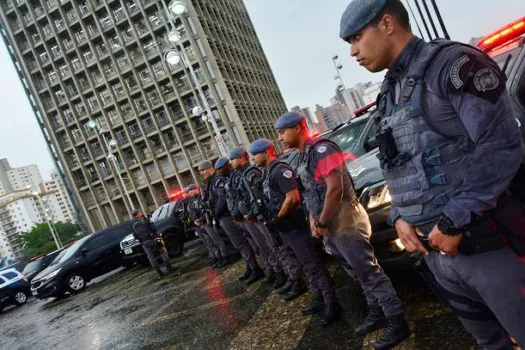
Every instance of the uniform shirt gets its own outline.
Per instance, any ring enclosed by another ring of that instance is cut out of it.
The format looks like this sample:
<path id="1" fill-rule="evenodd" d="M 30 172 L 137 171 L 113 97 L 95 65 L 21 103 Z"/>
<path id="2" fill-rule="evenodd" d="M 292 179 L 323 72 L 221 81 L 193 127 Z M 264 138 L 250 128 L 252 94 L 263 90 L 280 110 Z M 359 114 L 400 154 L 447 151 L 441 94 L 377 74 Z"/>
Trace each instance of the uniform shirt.
<path id="1" fill-rule="evenodd" d="M 155 225 L 146 217 L 142 217 L 135 220 L 132 226 L 132 232 L 133 236 L 141 242 L 147 241 L 152 239 L 157 233 Z"/>
<path id="2" fill-rule="evenodd" d="M 298 185 L 294 170 L 289 164 L 283 163 L 279 163 L 273 168 L 271 173 L 268 172 L 269 166 L 265 169 L 263 177 L 267 178 L 269 176 L 268 184 L 272 191 L 281 193 L 283 196 L 283 201 L 278 206 L 279 210 L 281 208 L 285 197 L 288 192 L 298 189 Z M 289 231 L 294 228 L 298 228 L 303 227 L 306 221 L 305 215 L 301 207 L 294 209 L 278 221 L 278 229 L 281 231 Z M 275 163 L 278 160 L 274 160 Z"/>
<path id="3" fill-rule="evenodd" d="M 214 217 L 218 219 L 218 218 L 226 216 L 231 216 L 228 210 L 225 189 L 226 178 L 220 174 L 216 174 L 211 178 L 210 187 L 210 194 L 211 204 Z"/>
<path id="4" fill-rule="evenodd" d="M 519 131 L 512 107 L 505 86 L 506 78 L 492 59 L 475 49 L 460 45 L 456 45 L 443 49 L 434 59 L 427 71 L 424 106 L 426 114 L 425 119 L 433 129 L 444 135 L 454 137 L 466 135 L 474 142 L 475 148 L 465 165 L 465 179 L 462 188 L 457 188 L 453 197 L 443 208 L 442 212 L 456 224 L 462 226 L 470 223 L 472 213 L 479 215 L 486 211 L 495 207 L 498 198 L 508 187 L 522 160 Z M 407 79 L 405 68 L 417 57 L 417 53 L 425 43 L 422 39 L 414 37 L 405 48 L 387 73 L 386 79 L 391 87 L 394 101 L 398 100 L 401 88 Z M 391 213 L 391 221 L 401 217 L 394 206 Z"/>
<path id="5" fill-rule="evenodd" d="M 200 197 L 200 195 L 195 195 L 195 196 L 188 198 L 187 203 L 188 217 L 189 215 L 190 219 L 194 221 L 199 220 L 203 220 L 204 218 Z"/>
<path id="6" fill-rule="evenodd" d="M 343 182 L 343 199 L 338 212 L 331 222 L 322 224 L 327 224 L 332 233 L 348 232 L 354 229 L 356 221 L 356 204 L 353 186 L 348 169 L 344 160 L 344 156 L 340 148 L 332 142 L 326 141 L 317 141 L 312 139 L 307 141 L 306 146 L 311 145 L 316 142 L 315 147 L 309 149 L 308 153 L 301 154 L 299 161 L 299 165 L 306 165 L 309 157 L 311 162 L 309 167 L 313 169 L 314 180 L 317 188 L 321 187 L 326 189 L 326 183 L 325 178 L 334 173 L 342 174 Z M 324 197 L 320 206 L 313 206 L 306 203 L 307 208 L 312 216 L 317 220 L 319 220 L 324 204 Z M 313 211 L 311 207 L 315 207 L 318 210 Z"/>

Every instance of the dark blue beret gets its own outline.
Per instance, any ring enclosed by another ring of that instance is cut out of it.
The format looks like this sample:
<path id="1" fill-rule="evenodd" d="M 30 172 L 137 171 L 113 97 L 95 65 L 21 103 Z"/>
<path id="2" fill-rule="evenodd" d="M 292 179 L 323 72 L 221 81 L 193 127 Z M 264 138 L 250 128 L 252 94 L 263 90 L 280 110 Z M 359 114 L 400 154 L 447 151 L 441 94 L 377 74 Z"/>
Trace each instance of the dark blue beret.
<path id="1" fill-rule="evenodd" d="M 245 149 L 241 147 L 236 147 L 232 149 L 231 149 L 229 153 L 229 159 L 231 160 L 235 159 L 240 158 L 245 154 L 247 153 Z"/>
<path id="2" fill-rule="evenodd" d="M 216 161 L 215 165 L 215 169 L 218 170 L 222 169 L 225 165 L 229 163 L 229 159 L 225 157 L 221 157 Z"/>
<path id="3" fill-rule="evenodd" d="M 305 119 L 304 116 L 294 112 L 287 112 L 277 119 L 277 120 L 274 126 L 275 129 L 281 129 L 290 128 L 295 126 Z"/>
<path id="4" fill-rule="evenodd" d="M 340 25 L 340 31 L 339 36 L 344 40 L 357 33 L 370 23 L 384 8 L 388 0 L 354 0 L 349 3 L 341 18 Z"/>
<path id="5" fill-rule="evenodd" d="M 274 146 L 273 142 L 271 140 L 262 138 L 264 139 L 259 139 L 255 141 L 249 146 L 248 151 L 252 154 L 260 153 L 264 152 L 269 148 Z"/>
<path id="6" fill-rule="evenodd" d="M 208 160 L 204 160 L 199 164 L 198 169 L 200 171 L 202 171 L 212 167 L 212 163 Z"/>

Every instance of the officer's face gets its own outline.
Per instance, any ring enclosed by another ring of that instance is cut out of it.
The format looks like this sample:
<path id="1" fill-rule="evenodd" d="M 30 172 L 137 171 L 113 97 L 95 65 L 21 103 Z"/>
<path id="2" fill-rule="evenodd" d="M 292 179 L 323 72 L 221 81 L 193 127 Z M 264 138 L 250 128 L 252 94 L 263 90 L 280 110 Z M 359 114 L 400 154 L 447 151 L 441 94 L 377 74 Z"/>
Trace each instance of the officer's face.
<path id="1" fill-rule="evenodd" d="M 351 46 L 351 56 L 356 58 L 358 64 L 364 67 L 371 72 L 379 72 L 388 68 L 391 62 L 391 38 L 382 20 L 379 24 L 372 24 L 367 26 L 363 30 L 352 36 L 348 40 Z"/>
<path id="2" fill-rule="evenodd" d="M 206 180 L 207 179 L 211 176 L 212 176 L 214 171 L 213 168 L 208 168 L 208 169 L 200 171 L 200 175 Z"/>
<path id="3" fill-rule="evenodd" d="M 285 148 L 294 148 L 298 147 L 300 135 L 300 127 L 298 126 L 294 126 L 296 127 L 283 129 L 278 129 L 279 139 L 279 141 L 283 144 Z"/>
<path id="4" fill-rule="evenodd" d="M 267 159 L 267 152 L 262 152 L 258 153 L 252 154 L 252 160 L 257 167 L 266 167 Z"/>
<path id="5" fill-rule="evenodd" d="M 231 165 L 234 169 L 240 168 L 238 167 L 242 166 L 242 158 L 236 158 L 232 160 L 231 161 L 230 163 Z"/>

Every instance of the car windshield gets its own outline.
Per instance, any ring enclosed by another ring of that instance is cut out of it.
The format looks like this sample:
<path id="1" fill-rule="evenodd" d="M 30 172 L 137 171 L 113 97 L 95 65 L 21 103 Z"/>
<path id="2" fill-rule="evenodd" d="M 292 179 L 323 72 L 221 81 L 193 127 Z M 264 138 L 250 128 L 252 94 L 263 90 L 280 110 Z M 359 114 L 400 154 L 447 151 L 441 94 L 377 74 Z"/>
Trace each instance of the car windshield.
<path id="1" fill-rule="evenodd" d="M 353 153 L 360 135 L 366 125 L 368 118 L 360 121 L 348 124 L 340 129 L 333 132 L 325 136 L 337 144 L 345 154 L 349 154 Z"/>
<path id="2" fill-rule="evenodd" d="M 66 248 L 60 252 L 53 260 L 50 264 L 51 265 L 53 265 L 59 262 L 61 258 L 65 255 L 68 249 L 69 248 Z"/>
<path id="3" fill-rule="evenodd" d="M 58 263 L 62 263 L 66 261 L 72 256 L 74 255 L 87 239 L 91 237 L 91 235 L 84 237 L 76 242 L 67 249 L 62 252 L 53 262 L 53 265 Z"/>
<path id="4" fill-rule="evenodd" d="M 27 264 L 22 273 L 25 275 L 30 274 L 36 272 L 41 268 L 42 264 L 42 259 L 37 260 L 33 261 L 32 261 Z"/>

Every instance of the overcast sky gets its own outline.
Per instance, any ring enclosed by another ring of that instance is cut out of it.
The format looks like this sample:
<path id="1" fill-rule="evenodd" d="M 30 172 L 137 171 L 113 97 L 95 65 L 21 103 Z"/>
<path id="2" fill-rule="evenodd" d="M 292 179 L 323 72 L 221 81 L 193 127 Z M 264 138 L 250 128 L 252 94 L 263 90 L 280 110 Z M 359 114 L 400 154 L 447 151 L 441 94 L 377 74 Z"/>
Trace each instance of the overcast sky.
<path id="1" fill-rule="evenodd" d="M 370 74 L 350 59 L 349 46 L 338 38 L 339 19 L 347 4 L 348 0 L 245 0 L 246 5 L 288 107 L 299 105 L 303 107 L 318 104 L 327 105 L 335 90 L 334 69 L 331 58 L 333 53 L 338 53 L 343 67 L 343 78 L 348 88 L 359 82 L 382 80 L 383 73 Z M 12 166 L 38 165 L 44 177 L 48 177 L 53 165 L 43 138 L 10 58 L 4 45 L 0 43 L 0 158 L 8 158 Z M 525 15 L 525 7 L 522 0 L 437 0 L 438 4 L 450 35 L 455 40 L 467 42 L 474 36 L 482 36 L 513 20 Z"/>

